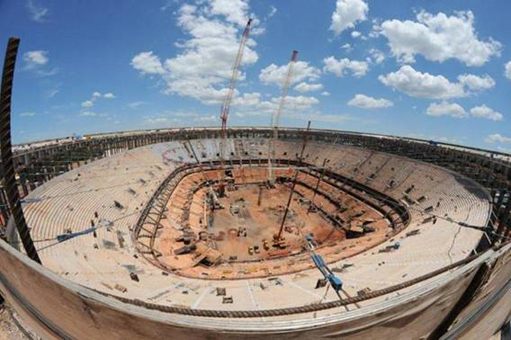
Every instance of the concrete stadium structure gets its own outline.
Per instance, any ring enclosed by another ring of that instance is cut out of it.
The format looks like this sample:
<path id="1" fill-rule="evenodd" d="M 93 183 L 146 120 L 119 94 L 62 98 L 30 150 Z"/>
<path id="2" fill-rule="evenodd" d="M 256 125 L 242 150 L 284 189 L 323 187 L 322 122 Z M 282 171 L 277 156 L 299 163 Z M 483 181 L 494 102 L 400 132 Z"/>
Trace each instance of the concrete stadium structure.
<path id="1" fill-rule="evenodd" d="M 226 180 L 232 185 L 227 197 L 248 186 L 260 187 L 267 179 L 271 128 L 229 128 L 226 159 L 220 159 L 220 129 L 216 128 L 165 129 L 92 135 L 19 148 L 14 156 L 18 185 L 24 200 L 23 208 L 42 266 L 26 258 L 12 221 L 0 246 L 0 288 L 4 296 L 41 335 L 48 338 L 140 338 L 175 337 L 180 339 L 213 338 L 348 338 L 352 339 L 383 338 L 488 338 L 508 325 L 511 311 L 511 231 L 510 216 L 511 164 L 506 154 L 414 139 L 328 130 L 311 130 L 303 159 L 298 161 L 304 130 L 281 128 L 276 146 L 275 173 L 282 191 L 291 191 L 288 179 L 297 172 L 298 185 L 291 207 L 307 229 L 309 214 L 300 215 L 300 206 L 316 200 L 317 215 L 342 234 L 338 241 L 327 237 L 318 242 L 317 250 L 345 283 L 342 301 L 329 286 L 316 286 L 323 277 L 299 243 L 295 252 L 240 255 L 241 260 L 218 254 L 209 247 L 199 247 L 199 243 L 224 242 L 202 217 L 209 183 Z M 197 248 L 184 255 L 175 252 L 183 241 L 172 241 L 182 235 L 191 237 Z M 375 231 L 348 238 L 367 223 L 375 223 Z M 290 226 L 285 237 L 300 239 L 300 227 Z M 266 186 L 264 199 L 270 200 L 276 190 Z M 237 227 L 251 217 L 233 217 Z M 198 239 L 206 231 L 208 242 Z"/>

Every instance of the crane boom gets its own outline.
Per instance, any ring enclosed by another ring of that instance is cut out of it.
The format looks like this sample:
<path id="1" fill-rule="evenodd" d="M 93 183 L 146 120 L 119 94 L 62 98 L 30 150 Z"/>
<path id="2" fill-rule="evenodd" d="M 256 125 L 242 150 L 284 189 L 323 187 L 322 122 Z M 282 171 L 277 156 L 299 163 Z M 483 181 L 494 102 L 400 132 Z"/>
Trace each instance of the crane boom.
<path id="1" fill-rule="evenodd" d="M 253 19 L 249 19 L 247 23 L 241 38 L 240 44 L 233 68 L 229 88 L 221 107 L 221 111 L 220 116 L 222 124 L 221 137 L 222 137 L 221 154 L 221 158 L 224 159 L 225 155 L 225 151 L 226 145 L 225 141 L 226 137 L 226 131 L 228 116 L 229 116 L 230 106 L 233 98 L 235 85 L 239 74 L 239 69 L 242 61 L 246 40 L 248 39 L 250 27 L 252 20 Z"/>
<path id="2" fill-rule="evenodd" d="M 272 119 L 273 137 L 270 143 L 270 150 L 268 159 L 269 163 L 269 180 L 271 184 L 274 180 L 273 177 L 272 160 L 275 159 L 275 144 L 278 139 L 278 128 L 280 121 L 280 117 L 282 114 L 284 107 L 286 98 L 288 93 L 292 78 L 295 64 L 297 60 L 298 55 L 298 51 L 293 50 L 291 58 L 288 69 L 288 72 L 282 89 L 282 93 L 277 111 L 273 114 Z"/>

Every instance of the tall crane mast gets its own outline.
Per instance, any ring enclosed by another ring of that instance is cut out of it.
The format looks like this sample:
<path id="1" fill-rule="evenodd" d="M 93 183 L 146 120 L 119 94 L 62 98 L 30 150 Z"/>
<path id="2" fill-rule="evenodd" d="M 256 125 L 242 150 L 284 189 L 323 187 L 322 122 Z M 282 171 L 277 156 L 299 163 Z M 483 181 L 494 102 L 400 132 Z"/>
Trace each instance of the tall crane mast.
<path id="1" fill-rule="evenodd" d="M 249 35 L 250 26 L 252 22 L 252 19 L 249 19 L 243 32 L 238 51 L 233 68 L 230 83 L 229 89 L 221 107 L 221 111 L 220 116 L 222 124 L 221 137 L 221 160 L 225 159 L 227 131 L 226 132 L 228 118 L 231 104 L 234 94 L 234 90 L 237 79 L 239 74 L 239 70 L 242 60 L 246 41 Z"/>
<path id="2" fill-rule="evenodd" d="M 295 64 L 297 60 L 298 55 L 298 51 L 293 50 L 291 58 L 288 69 L 288 72 L 282 89 L 282 93 L 277 111 L 273 114 L 272 119 L 273 137 L 270 143 L 270 149 L 268 162 L 269 172 L 269 180 L 272 184 L 274 180 L 273 175 L 272 162 L 275 158 L 275 145 L 278 138 L 278 129 L 280 120 L 284 107 L 286 98 L 288 93 L 292 78 Z"/>

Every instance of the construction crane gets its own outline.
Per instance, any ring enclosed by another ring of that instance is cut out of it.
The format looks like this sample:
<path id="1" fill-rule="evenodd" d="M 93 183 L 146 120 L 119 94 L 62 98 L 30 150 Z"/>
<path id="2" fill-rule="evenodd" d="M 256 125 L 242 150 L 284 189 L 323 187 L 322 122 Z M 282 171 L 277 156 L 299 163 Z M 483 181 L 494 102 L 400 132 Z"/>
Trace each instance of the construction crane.
<path id="1" fill-rule="evenodd" d="M 269 152 L 268 165 L 268 169 L 269 181 L 272 185 L 274 181 L 273 174 L 272 161 L 276 158 L 275 151 L 275 145 L 278 138 L 278 130 L 280 118 L 284 108 L 285 102 L 291 82 L 293 74 L 294 68 L 298 55 L 298 51 L 293 50 L 287 73 L 284 84 L 283 83 L 282 93 L 277 111 L 273 114 L 272 119 L 273 136 L 269 146 L 270 148 Z"/>
<path id="2" fill-rule="evenodd" d="M 226 151 L 227 143 L 226 144 L 227 132 L 226 130 L 227 126 L 227 122 L 230 110 L 230 106 L 234 95 L 234 90 L 235 86 L 239 73 L 239 69 L 242 61 L 246 40 L 248 39 L 250 27 L 252 20 L 253 19 L 249 19 L 247 23 L 241 38 L 240 44 L 233 68 L 230 83 L 229 89 L 223 102 L 221 107 L 221 111 L 220 116 L 222 125 L 221 134 L 221 151 L 220 149 L 221 160 L 225 159 L 226 155 Z"/>

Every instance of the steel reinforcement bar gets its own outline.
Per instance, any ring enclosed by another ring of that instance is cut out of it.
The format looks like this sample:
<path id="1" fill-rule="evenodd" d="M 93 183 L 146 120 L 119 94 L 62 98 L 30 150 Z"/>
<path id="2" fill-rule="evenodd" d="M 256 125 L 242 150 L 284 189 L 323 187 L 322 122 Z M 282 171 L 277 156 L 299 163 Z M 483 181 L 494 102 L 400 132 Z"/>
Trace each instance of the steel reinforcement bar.
<path id="1" fill-rule="evenodd" d="M 0 96 L 0 154 L 1 162 L 0 167 L 2 171 L 3 175 L 6 197 L 11 210 L 13 220 L 20 237 L 25 250 L 29 258 L 39 263 L 42 263 L 35 248 L 23 213 L 17 184 L 12 151 L 11 136 L 11 104 L 12 90 L 16 58 L 20 40 L 17 38 L 10 38 L 7 46 L 2 76 Z"/>

